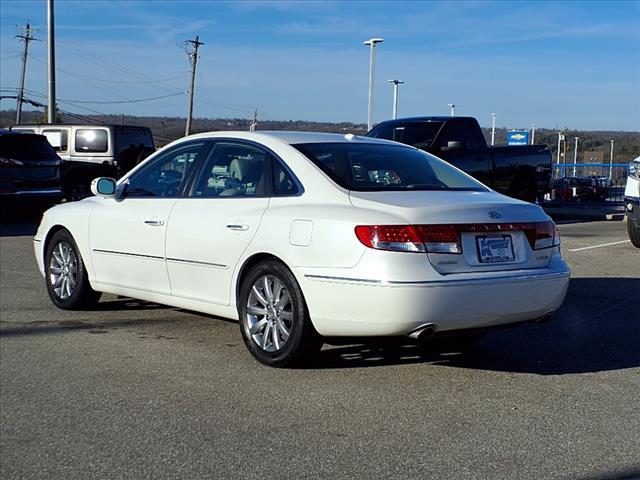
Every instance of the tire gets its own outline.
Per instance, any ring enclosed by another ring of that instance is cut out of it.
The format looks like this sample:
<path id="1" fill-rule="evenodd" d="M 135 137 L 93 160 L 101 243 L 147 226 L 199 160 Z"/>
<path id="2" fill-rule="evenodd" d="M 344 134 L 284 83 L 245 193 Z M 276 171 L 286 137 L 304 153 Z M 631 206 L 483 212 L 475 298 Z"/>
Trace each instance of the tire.
<path id="1" fill-rule="evenodd" d="M 71 234 L 66 230 L 59 230 L 53 236 L 47 246 L 45 254 L 45 278 L 48 293 L 53 303 L 59 308 L 67 310 L 75 310 L 85 308 L 96 304 L 99 300 L 101 293 L 94 291 L 91 287 L 84 264 L 78 248 Z"/>
<path id="2" fill-rule="evenodd" d="M 277 261 L 269 260 L 258 264 L 249 271 L 241 286 L 238 301 L 238 310 L 242 337 L 249 352 L 262 364 L 274 367 L 299 367 L 322 347 L 322 340 L 312 324 L 302 292 L 295 278 L 285 265 Z"/>
<path id="3" fill-rule="evenodd" d="M 635 223 L 631 218 L 627 218 L 627 230 L 629 238 L 631 242 L 636 248 L 640 248 L 640 223 Z"/>

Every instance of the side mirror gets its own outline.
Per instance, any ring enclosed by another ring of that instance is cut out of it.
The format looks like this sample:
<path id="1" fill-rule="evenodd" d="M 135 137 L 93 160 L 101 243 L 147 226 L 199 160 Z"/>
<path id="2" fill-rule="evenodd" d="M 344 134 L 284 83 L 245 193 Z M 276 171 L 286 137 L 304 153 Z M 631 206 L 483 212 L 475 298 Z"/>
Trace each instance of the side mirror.
<path id="1" fill-rule="evenodd" d="M 442 148 L 443 151 L 459 151 L 464 149 L 465 147 L 464 143 L 460 141 L 447 141 L 447 146 Z"/>
<path id="2" fill-rule="evenodd" d="M 106 198 L 110 198 L 115 196 L 116 188 L 116 182 L 114 179 L 106 177 L 100 177 L 95 179 L 91 183 L 91 192 L 96 196 Z"/>

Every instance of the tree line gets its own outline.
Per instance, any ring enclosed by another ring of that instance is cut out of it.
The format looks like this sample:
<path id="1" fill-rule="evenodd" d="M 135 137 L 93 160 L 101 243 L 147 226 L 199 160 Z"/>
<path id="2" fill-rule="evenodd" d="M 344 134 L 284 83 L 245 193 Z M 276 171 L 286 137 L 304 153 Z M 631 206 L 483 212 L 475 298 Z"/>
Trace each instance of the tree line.
<path id="1" fill-rule="evenodd" d="M 573 162 L 574 138 L 578 136 L 578 162 L 582 163 L 595 162 L 609 163 L 611 140 L 614 140 L 614 163 L 627 163 L 640 155 L 640 132 L 604 131 L 584 131 L 564 129 L 566 143 L 561 143 L 561 152 L 566 152 L 566 162 Z M 125 115 L 83 115 L 81 120 L 74 116 L 61 115 L 62 123 L 115 124 L 129 124 L 149 127 L 152 131 L 159 147 L 184 136 L 186 118 L 174 117 L 144 117 Z M 279 121 L 271 120 L 258 121 L 257 130 L 285 130 L 326 132 L 361 135 L 367 132 L 366 123 L 336 122 L 316 122 L 300 120 Z M 250 118 L 195 118 L 192 123 L 192 132 L 243 130 L 249 130 L 251 122 Z M 551 149 L 554 160 L 557 158 L 558 130 L 540 128 L 535 130 L 535 144 L 547 144 Z M 0 128 L 7 128 L 15 123 L 15 110 L 2 110 L 0 114 Z M 23 123 L 46 123 L 41 112 L 25 111 L 22 115 Z M 506 145 L 508 128 L 496 128 L 496 145 Z M 491 128 L 482 128 L 486 141 L 490 142 Z"/>

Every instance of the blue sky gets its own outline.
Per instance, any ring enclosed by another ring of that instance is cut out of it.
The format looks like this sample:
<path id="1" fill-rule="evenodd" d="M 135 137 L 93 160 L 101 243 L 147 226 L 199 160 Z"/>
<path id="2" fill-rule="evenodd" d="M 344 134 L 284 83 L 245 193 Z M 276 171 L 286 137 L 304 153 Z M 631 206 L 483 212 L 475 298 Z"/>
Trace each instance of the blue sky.
<path id="1" fill-rule="evenodd" d="M 247 117 L 255 107 L 262 119 L 366 122 L 369 51 L 361 42 L 371 37 L 384 37 L 377 56 L 374 122 L 391 117 L 392 89 L 387 79 L 397 78 L 407 82 L 399 88 L 399 116 L 448 114 L 448 102 L 457 104 L 456 114 L 476 116 L 482 125 L 489 126 L 492 112 L 496 112 L 498 127 L 519 128 L 537 127 L 640 131 L 640 1 L 497 2 L 255 1 L 251 2 L 55 0 L 58 96 L 61 109 L 80 114 L 90 112 L 185 116 L 190 64 L 178 44 L 199 34 L 204 43 L 197 68 L 195 117 Z M 18 86 L 21 45 L 15 38 L 16 27 L 30 20 L 42 41 L 31 43 L 26 85 L 31 98 L 46 102 L 46 0 L 1 0 L 0 5 L 0 86 L 3 96 Z M 131 103 L 78 103 L 83 102 L 122 102 L 174 95 L 159 100 Z M 2 100 L 0 109 L 15 108 L 15 100 Z"/>

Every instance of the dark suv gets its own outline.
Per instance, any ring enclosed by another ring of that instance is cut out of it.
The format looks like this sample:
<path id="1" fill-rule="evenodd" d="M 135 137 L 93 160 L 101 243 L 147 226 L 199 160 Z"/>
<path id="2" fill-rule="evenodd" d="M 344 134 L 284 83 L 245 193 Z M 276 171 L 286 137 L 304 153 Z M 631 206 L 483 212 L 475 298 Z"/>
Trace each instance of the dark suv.
<path id="1" fill-rule="evenodd" d="M 61 165 L 62 161 L 44 136 L 40 135 L 14 132 L 0 129 L 0 199 L 4 200 L 11 199 L 16 200 L 21 199 L 44 200 L 54 202 L 59 201 L 62 197 Z"/>

